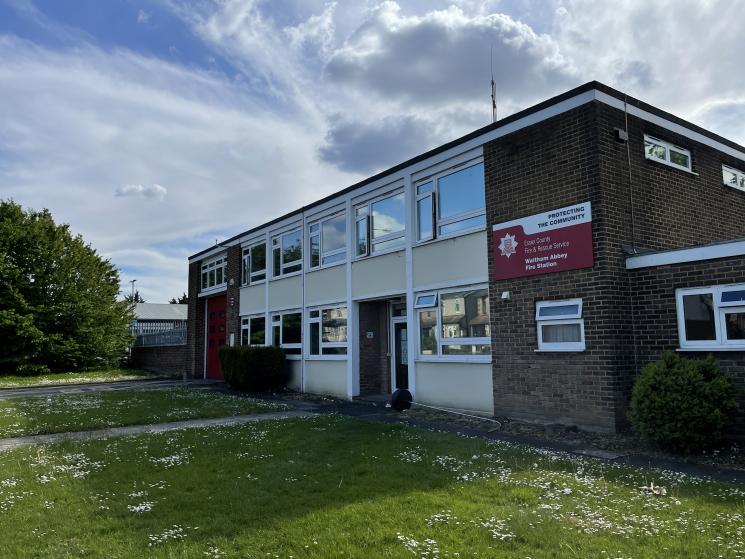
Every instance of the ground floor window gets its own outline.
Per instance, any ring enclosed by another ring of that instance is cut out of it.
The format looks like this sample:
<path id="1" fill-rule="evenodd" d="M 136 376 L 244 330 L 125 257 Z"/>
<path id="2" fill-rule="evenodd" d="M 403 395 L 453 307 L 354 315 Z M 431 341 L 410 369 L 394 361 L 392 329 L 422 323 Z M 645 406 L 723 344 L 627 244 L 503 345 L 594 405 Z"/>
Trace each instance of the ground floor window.
<path id="1" fill-rule="evenodd" d="M 570 300 L 536 302 L 536 314 L 538 345 L 540 351 L 585 351 L 584 322 L 582 315 L 582 299 L 573 299 Z"/>
<path id="2" fill-rule="evenodd" d="M 249 317 L 243 317 L 241 320 L 241 345 L 265 345 L 266 327 L 265 329 L 266 323 L 264 315 Z"/>
<path id="3" fill-rule="evenodd" d="M 309 356 L 328 355 L 347 355 L 347 308 L 343 306 L 331 306 L 308 310 L 308 336 L 307 351 Z"/>
<path id="4" fill-rule="evenodd" d="M 419 331 L 419 355 L 425 357 L 440 356 L 445 358 L 451 357 L 477 356 L 487 359 L 491 354 L 491 342 L 488 288 L 484 287 L 479 288 L 444 290 L 437 292 L 418 294 L 415 301 L 418 315 Z"/>
<path id="5" fill-rule="evenodd" d="M 676 290 L 676 300 L 678 321 L 680 348 L 716 349 L 745 349 L 745 283 L 726 286 L 714 286 L 702 288 L 680 289 Z"/>
<path id="6" fill-rule="evenodd" d="M 301 355 L 302 329 L 302 324 L 301 313 L 298 311 L 289 312 L 277 313 L 272 315 L 272 345 L 279 346 L 283 348 L 288 355 Z"/>

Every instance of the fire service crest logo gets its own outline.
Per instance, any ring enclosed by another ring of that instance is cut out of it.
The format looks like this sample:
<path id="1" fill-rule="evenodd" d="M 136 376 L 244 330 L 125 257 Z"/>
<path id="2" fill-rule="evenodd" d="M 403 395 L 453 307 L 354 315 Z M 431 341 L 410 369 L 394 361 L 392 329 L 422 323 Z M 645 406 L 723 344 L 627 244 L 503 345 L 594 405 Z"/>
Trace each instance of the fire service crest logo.
<path id="1" fill-rule="evenodd" d="M 514 235 L 507 234 L 500 239 L 500 243 L 498 247 L 500 250 L 502 256 L 506 256 L 508 258 L 512 255 L 516 253 L 516 249 L 518 244 Z"/>

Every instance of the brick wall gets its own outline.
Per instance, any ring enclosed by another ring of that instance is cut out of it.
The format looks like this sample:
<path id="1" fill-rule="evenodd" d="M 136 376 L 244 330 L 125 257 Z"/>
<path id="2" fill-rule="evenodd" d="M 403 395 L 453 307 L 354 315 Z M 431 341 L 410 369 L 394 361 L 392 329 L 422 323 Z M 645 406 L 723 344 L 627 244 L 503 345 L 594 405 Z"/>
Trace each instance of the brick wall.
<path id="1" fill-rule="evenodd" d="M 636 329 L 637 350 L 640 367 L 659 358 L 664 351 L 679 349 L 675 290 L 679 288 L 689 288 L 745 282 L 745 256 L 699 262 L 678 264 L 639 269 L 630 271 L 634 294 L 633 303 L 633 312 Z M 686 352 L 682 354 L 687 357 L 700 358 L 710 354 L 715 357 L 723 369 L 732 375 L 743 390 L 742 394 L 741 412 L 745 412 L 745 352 Z M 745 433 L 745 413 L 738 418 L 735 428 L 741 434 Z"/>
<path id="2" fill-rule="evenodd" d="M 205 308 L 204 299 L 199 297 L 201 262 L 197 262 L 189 264 L 188 298 L 187 337 L 187 359 L 186 370 L 188 378 L 202 378 L 204 374 Z"/>
<path id="3" fill-rule="evenodd" d="M 241 246 L 229 246 L 227 253 L 227 268 L 226 272 L 227 278 L 227 325 L 226 323 L 227 334 L 226 338 L 229 344 L 231 333 L 234 337 L 234 345 L 240 345 L 240 324 L 239 307 L 241 280 Z"/>
<path id="4" fill-rule="evenodd" d="M 188 357 L 189 353 L 187 344 L 177 346 L 135 347 L 132 350 L 131 362 L 134 367 L 149 371 L 176 376 L 180 378 L 185 376 L 187 369 Z"/>
<path id="5" fill-rule="evenodd" d="M 360 395 L 383 394 L 390 394 L 390 360 L 388 354 L 388 310 L 385 300 L 359 303 L 359 343 Z M 373 332 L 373 338 L 367 338 L 367 332 Z"/>

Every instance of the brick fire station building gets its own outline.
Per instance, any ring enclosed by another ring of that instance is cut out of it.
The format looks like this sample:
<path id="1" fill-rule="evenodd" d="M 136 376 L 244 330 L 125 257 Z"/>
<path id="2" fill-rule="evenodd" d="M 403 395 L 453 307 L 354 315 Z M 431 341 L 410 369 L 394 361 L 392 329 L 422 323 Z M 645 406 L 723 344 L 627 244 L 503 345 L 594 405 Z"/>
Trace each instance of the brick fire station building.
<path id="1" fill-rule="evenodd" d="M 188 371 L 194 377 L 221 377 L 216 349 L 225 344 L 275 344 L 284 347 L 290 360 L 292 389 L 351 398 L 408 387 L 418 402 L 536 421 L 560 422 L 594 430 L 614 430 L 624 425 L 630 390 L 639 369 L 669 349 L 694 357 L 713 354 L 725 369 L 745 385 L 745 147 L 594 81 L 404 162 L 326 198 L 240 234 L 189 258 Z"/>

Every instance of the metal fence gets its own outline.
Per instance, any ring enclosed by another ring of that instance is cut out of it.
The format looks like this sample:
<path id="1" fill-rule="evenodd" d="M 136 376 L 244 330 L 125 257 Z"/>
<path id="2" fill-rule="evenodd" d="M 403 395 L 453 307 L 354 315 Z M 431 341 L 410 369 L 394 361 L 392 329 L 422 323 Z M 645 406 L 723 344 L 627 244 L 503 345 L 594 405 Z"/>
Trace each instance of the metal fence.
<path id="1" fill-rule="evenodd" d="M 186 328 L 180 328 L 166 331 L 142 334 L 138 335 L 133 343 L 133 347 L 169 346 L 185 345 L 187 338 L 187 332 Z"/>

